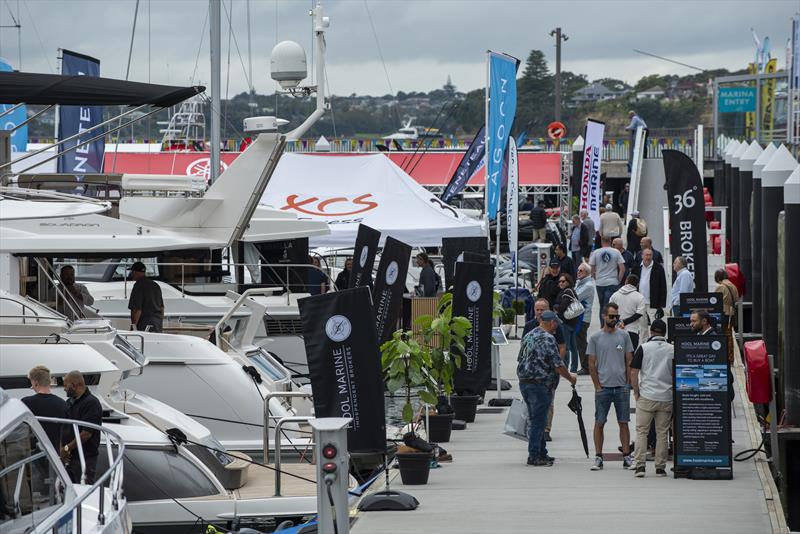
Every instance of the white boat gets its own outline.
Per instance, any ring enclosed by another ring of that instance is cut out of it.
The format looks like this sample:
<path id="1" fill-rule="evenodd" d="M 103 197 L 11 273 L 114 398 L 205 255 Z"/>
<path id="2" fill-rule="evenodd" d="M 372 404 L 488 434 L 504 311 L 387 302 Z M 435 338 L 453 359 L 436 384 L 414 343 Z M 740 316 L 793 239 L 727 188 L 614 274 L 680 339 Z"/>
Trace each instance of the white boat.
<path id="1" fill-rule="evenodd" d="M 103 468 L 98 469 L 97 481 L 92 485 L 72 483 L 58 455 L 40 424 L 21 401 L 12 398 L 0 387 L 0 494 L 3 504 L 0 508 L 0 531 L 5 534 L 42 533 L 77 534 L 84 532 L 103 534 L 128 534 L 132 530 L 126 495 L 123 489 L 123 460 L 125 445 L 123 440 L 109 428 L 100 427 L 103 437 L 114 444 Z M 68 420 L 46 420 L 50 422 L 74 423 Z"/>

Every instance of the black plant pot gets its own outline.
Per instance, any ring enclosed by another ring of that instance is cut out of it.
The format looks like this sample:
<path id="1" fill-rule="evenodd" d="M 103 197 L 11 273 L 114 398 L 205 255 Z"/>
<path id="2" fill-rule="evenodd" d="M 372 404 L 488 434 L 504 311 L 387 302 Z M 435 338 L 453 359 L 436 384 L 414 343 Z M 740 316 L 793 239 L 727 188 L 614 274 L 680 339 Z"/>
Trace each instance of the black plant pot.
<path id="1" fill-rule="evenodd" d="M 457 396 L 452 396 L 450 401 L 455 413 L 455 419 L 459 419 L 469 423 L 474 422 L 478 403 L 480 398 L 478 395 L 459 395 Z"/>
<path id="2" fill-rule="evenodd" d="M 454 418 L 453 412 L 448 414 L 434 415 L 429 415 L 427 418 L 428 428 L 427 426 L 428 441 L 434 443 L 444 443 L 449 442 L 452 428 L 452 422 Z"/>
<path id="3" fill-rule="evenodd" d="M 396 454 L 399 464 L 401 478 L 404 485 L 422 485 L 427 484 L 430 470 L 430 464 L 432 456 L 431 452 L 405 452 Z"/>

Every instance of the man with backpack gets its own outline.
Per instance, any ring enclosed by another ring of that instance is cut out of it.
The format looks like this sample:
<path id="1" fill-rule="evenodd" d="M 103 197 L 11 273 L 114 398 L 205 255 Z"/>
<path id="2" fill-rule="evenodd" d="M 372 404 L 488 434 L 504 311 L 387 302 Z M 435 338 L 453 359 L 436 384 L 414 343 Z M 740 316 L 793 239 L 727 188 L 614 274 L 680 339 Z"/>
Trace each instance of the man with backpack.
<path id="1" fill-rule="evenodd" d="M 629 222 L 627 229 L 627 250 L 631 252 L 634 256 L 641 250 L 641 242 L 642 238 L 646 237 L 648 231 L 646 221 L 640 215 L 638 210 L 631 211 L 631 219 Z"/>

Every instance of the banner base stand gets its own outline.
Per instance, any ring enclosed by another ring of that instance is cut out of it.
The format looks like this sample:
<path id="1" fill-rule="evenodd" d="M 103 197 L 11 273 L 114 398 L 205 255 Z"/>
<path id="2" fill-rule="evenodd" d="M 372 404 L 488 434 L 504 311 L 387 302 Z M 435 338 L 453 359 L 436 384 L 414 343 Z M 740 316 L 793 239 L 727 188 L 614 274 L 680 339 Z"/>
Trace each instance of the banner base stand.
<path id="1" fill-rule="evenodd" d="M 416 509 L 419 505 L 419 501 L 411 495 L 406 493 L 389 489 L 373 493 L 366 496 L 359 502 L 358 509 L 361 511 L 408 511 Z"/>
<path id="2" fill-rule="evenodd" d="M 512 388 L 511 383 L 504 379 L 501 379 L 500 382 L 502 391 L 507 391 Z M 486 390 L 497 390 L 497 385 L 496 378 L 492 378 Z"/>
<path id="3" fill-rule="evenodd" d="M 733 474 L 732 469 L 706 468 L 692 468 L 689 473 L 688 478 L 695 480 L 733 480 Z"/>
<path id="4" fill-rule="evenodd" d="M 509 398 L 499 399 L 501 398 L 490 399 L 488 405 L 494 407 L 508 407 L 512 405 L 513 399 Z"/>
<path id="5" fill-rule="evenodd" d="M 466 430 L 467 426 L 467 424 L 464 420 L 454 419 L 451 423 L 451 429 L 454 430 Z"/>

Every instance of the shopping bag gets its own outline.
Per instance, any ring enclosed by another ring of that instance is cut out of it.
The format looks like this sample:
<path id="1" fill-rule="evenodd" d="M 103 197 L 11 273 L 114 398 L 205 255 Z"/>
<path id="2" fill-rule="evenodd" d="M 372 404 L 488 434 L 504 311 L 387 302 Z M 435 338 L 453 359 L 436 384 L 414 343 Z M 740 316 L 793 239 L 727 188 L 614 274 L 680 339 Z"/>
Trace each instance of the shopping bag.
<path id="1" fill-rule="evenodd" d="M 504 427 L 504 434 L 524 441 L 528 441 L 529 416 L 527 404 L 522 399 L 513 399 Z"/>

